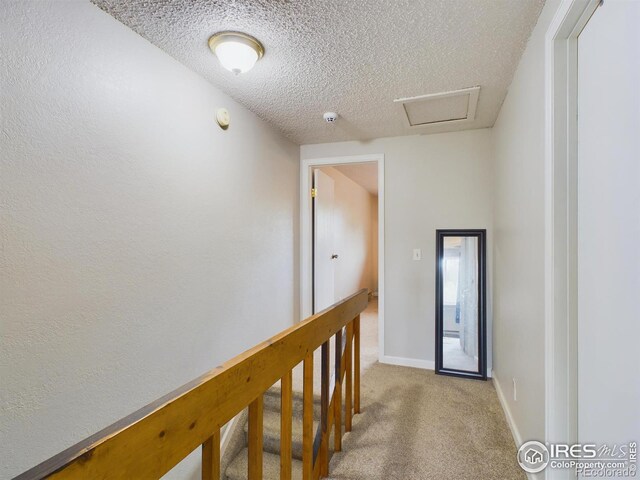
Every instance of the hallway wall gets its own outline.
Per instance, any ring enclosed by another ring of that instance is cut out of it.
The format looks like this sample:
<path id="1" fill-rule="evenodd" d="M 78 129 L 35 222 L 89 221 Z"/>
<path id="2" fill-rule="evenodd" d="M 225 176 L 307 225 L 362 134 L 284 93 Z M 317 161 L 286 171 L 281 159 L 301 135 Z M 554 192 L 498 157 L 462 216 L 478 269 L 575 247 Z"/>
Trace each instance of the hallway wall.
<path id="1" fill-rule="evenodd" d="M 2 34 L 0 180 L 0 326 L 0 479 L 12 477 L 199 375 L 298 320 L 298 208 L 299 150 L 271 127 L 166 54 L 88 2 L 1 2 L 0 27 Z M 231 115 L 231 127 L 224 132 L 215 124 L 215 109 L 227 106 Z M 183 465 L 179 476 L 199 478 L 199 462 Z"/>
<path id="2" fill-rule="evenodd" d="M 491 133 L 488 129 L 430 135 L 382 138 L 364 142 L 344 142 L 301 146 L 301 159 L 384 153 L 385 157 L 385 301 L 384 309 L 385 337 L 384 350 L 388 361 L 430 368 L 434 367 L 435 351 L 435 230 L 441 228 L 486 228 L 488 237 L 488 300 L 491 298 L 492 201 L 491 158 Z M 491 301 L 488 305 L 488 362 L 491 369 Z M 422 261 L 412 261 L 413 248 L 422 249 Z"/>
<path id="3" fill-rule="evenodd" d="M 544 276 L 545 212 L 544 186 L 545 72 L 545 33 L 559 4 L 559 0 L 547 1 L 522 57 L 492 133 L 494 146 L 494 305 L 494 381 L 501 392 L 519 440 L 544 439 L 545 409 L 544 356 L 545 349 L 544 292 L 545 280 Z M 517 402 L 513 395 L 513 378 L 517 384 Z"/>
<path id="4" fill-rule="evenodd" d="M 335 282 L 336 302 L 363 288 L 373 291 L 377 290 L 377 261 L 377 246 L 373 243 L 377 236 L 377 229 L 372 220 L 377 217 L 377 199 L 361 186 L 334 168 L 330 167 L 319 168 L 334 180 L 334 224 L 336 236 L 335 251 L 339 256 L 335 263 Z"/>

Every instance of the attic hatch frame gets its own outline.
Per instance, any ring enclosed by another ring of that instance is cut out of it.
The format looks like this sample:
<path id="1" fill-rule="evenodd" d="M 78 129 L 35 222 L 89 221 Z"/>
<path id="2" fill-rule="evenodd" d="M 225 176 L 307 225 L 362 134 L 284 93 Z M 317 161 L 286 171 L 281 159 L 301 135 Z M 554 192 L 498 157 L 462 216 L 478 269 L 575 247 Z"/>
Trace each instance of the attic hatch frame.
<path id="1" fill-rule="evenodd" d="M 394 103 L 402 105 L 407 126 L 412 129 L 437 125 L 452 125 L 469 123 L 475 120 L 476 113 L 480 90 L 480 86 L 466 88 L 457 90 L 417 96 L 394 99 Z M 456 117 L 448 119 L 439 120 L 422 123 L 412 123 L 406 105 L 414 103 L 426 103 L 432 100 L 437 100 L 454 97 L 463 97 L 468 96 L 467 112 L 465 117 Z"/>

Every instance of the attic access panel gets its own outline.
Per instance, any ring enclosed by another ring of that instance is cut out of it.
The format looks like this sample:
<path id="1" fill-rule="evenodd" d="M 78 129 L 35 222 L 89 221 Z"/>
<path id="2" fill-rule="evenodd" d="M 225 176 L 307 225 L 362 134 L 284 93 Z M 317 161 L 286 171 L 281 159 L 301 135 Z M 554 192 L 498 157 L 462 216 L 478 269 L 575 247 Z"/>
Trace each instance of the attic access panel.
<path id="1" fill-rule="evenodd" d="M 393 101 L 402 105 L 410 128 L 437 124 L 448 124 L 474 121 L 479 94 L 480 86 L 453 91 L 398 99 Z"/>

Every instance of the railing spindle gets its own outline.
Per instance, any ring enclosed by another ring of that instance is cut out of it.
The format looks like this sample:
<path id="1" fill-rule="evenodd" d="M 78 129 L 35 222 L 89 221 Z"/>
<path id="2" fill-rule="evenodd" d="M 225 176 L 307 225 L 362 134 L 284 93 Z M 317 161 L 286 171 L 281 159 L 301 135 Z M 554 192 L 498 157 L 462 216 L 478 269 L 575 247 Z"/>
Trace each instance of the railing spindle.
<path id="1" fill-rule="evenodd" d="M 206 440 L 202 445 L 202 472 L 201 476 L 202 480 L 220 480 L 220 432 L 217 428 L 213 435 Z"/>
<path id="2" fill-rule="evenodd" d="M 281 380 L 281 417 L 280 460 L 280 480 L 290 480 L 292 467 L 292 371 L 289 371 Z"/>
<path id="3" fill-rule="evenodd" d="M 303 480 L 313 480 L 313 444 L 314 440 L 313 423 L 314 410 L 313 393 L 313 352 L 310 352 L 305 358 L 303 364 Z"/>
<path id="4" fill-rule="evenodd" d="M 249 480 L 262 480 L 263 468 L 263 395 L 261 394 L 249 405 L 248 434 L 248 476 Z"/>
<path id="5" fill-rule="evenodd" d="M 320 463 L 320 475 L 325 477 L 328 473 L 328 461 L 329 463 L 328 446 L 329 408 L 329 394 L 330 372 L 329 368 L 330 356 L 329 348 L 331 343 L 327 341 L 321 346 L 321 419 L 322 441 L 320 447 L 319 455 L 318 459 Z"/>
<path id="6" fill-rule="evenodd" d="M 345 362 L 345 431 L 349 433 L 352 429 L 352 403 L 353 385 L 352 381 L 353 367 L 353 348 L 352 350 L 353 342 L 353 322 L 349 322 L 346 327 L 346 333 Z"/>
<path id="7" fill-rule="evenodd" d="M 337 452 L 341 451 L 342 431 L 342 371 L 341 367 L 342 361 L 342 342 L 343 332 L 341 328 L 335 335 L 335 379 L 336 377 L 334 395 L 334 415 L 335 419 L 334 424 L 335 437 L 334 444 L 334 450 Z"/>
<path id="8" fill-rule="evenodd" d="M 354 320 L 354 413 L 356 414 L 360 413 L 360 315 L 357 315 Z"/>

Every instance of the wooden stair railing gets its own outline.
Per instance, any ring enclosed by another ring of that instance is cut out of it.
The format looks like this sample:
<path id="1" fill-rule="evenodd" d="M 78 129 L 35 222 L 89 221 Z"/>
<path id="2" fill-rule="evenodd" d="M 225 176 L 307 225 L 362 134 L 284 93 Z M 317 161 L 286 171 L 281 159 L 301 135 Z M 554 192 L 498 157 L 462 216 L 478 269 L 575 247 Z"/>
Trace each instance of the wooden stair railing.
<path id="1" fill-rule="evenodd" d="M 290 480 L 292 472 L 292 369 L 303 361 L 303 480 L 314 480 L 327 475 L 330 457 L 329 447 L 331 428 L 335 431 L 334 450 L 340 452 L 343 420 L 346 432 L 352 429 L 352 414 L 360 412 L 360 314 L 368 304 L 368 291 L 364 289 L 286 330 L 60 453 L 18 476 L 13 480 L 40 479 L 159 479 L 198 447 L 202 446 L 202 480 L 216 480 L 220 479 L 220 427 L 249 406 L 248 478 L 252 480 L 262 479 L 263 393 L 281 379 L 281 442 L 280 479 Z M 321 418 L 317 434 L 313 433 L 313 353 L 321 346 Z M 335 335 L 335 372 L 330 376 L 330 338 Z M 343 379 L 346 383 L 345 396 L 345 419 L 342 418 L 342 389 Z"/>

